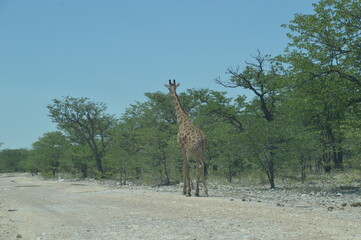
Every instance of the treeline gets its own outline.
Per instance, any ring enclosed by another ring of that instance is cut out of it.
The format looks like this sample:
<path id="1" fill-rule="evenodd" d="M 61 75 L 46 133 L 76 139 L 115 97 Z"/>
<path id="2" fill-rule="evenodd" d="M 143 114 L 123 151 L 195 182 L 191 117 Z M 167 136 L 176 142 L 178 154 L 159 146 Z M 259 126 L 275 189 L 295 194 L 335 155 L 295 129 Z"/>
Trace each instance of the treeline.
<path id="1" fill-rule="evenodd" d="M 226 93 L 205 89 L 188 89 L 178 95 L 195 125 L 205 132 L 207 139 L 206 163 L 209 177 L 222 177 L 229 181 L 249 175 L 261 175 L 267 179 L 271 187 L 275 187 L 275 179 L 290 177 L 304 182 L 309 174 L 329 173 L 333 171 L 355 171 L 360 173 L 361 165 L 361 0 L 322 0 L 314 6 L 314 13 L 309 15 L 297 14 L 289 24 L 282 26 L 288 29 L 290 42 L 283 53 L 275 57 L 263 55 L 258 51 L 251 62 L 246 62 L 245 68 L 237 67 L 227 69 L 228 79 L 216 79 L 217 83 L 227 88 L 239 88 L 240 93 L 246 88 L 255 96 L 251 100 L 241 95 L 235 98 L 228 97 Z M 50 119 L 58 124 L 59 131 L 46 133 L 33 144 L 31 150 L 1 150 L 0 155 L 0 171 L 20 171 L 25 170 L 51 177 L 66 173 L 86 177 L 107 177 L 118 178 L 125 183 L 129 179 L 158 184 L 168 184 L 181 181 L 182 164 L 176 140 L 177 128 L 175 112 L 170 97 L 162 92 L 146 93 L 147 101 L 135 103 L 125 110 L 120 119 L 106 113 L 106 104 L 93 102 L 86 98 L 71 98 L 56 99 L 48 106 Z"/>

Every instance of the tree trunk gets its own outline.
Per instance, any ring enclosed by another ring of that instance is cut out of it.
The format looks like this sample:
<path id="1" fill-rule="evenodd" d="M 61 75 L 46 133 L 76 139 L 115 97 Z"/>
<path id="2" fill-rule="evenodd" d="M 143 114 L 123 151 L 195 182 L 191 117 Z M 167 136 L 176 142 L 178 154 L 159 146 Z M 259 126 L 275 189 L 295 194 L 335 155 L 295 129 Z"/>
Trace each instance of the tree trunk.
<path id="1" fill-rule="evenodd" d="M 101 158 L 98 153 L 94 152 L 94 157 L 96 162 L 97 170 L 102 174 L 102 178 L 104 175 L 104 171 L 103 171 Z"/>
<path id="2" fill-rule="evenodd" d="M 82 178 L 87 178 L 88 176 L 88 168 L 87 164 L 81 164 L 81 168 Z"/>
<path id="3" fill-rule="evenodd" d="M 270 173 L 270 179 L 269 180 L 270 184 L 270 188 L 273 189 L 275 188 L 275 182 L 274 173 L 274 169 L 272 169 Z"/>
<path id="4" fill-rule="evenodd" d="M 232 166 L 229 158 L 228 161 L 228 179 L 229 183 L 232 183 L 232 175 L 233 177 Z"/>
<path id="5" fill-rule="evenodd" d="M 165 161 L 164 165 L 164 169 L 166 178 L 166 183 L 164 184 L 169 185 L 170 185 L 170 171 L 167 170 L 167 165 Z"/>
<path id="6" fill-rule="evenodd" d="M 53 167 L 52 172 L 52 178 L 55 179 L 56 169 L 57 168 Z"/>
<path id="7" fill-rule="evenodd" d="M 162 153 L 163 165 L 166 179 L 164 180 L 166 180 L 165 184 L 168 185 L 170 185 L 170 169 L 168 167 L 167 162 L 167 158 L 164 147 L 162 149 L 161 147 Z"/>
<path id="8" fill-rule="evenodd" d="M 331 127 L 327 127 L 326 130 L 327 138 L 328 142 L 328 146 L 325 146 L 325 150 L 327 154 L 326 158 L 326 163 L 327 163 L 325 167 L 326 172 L 330 172 L 332 168 L 331 166 L 331 162 L 333 162 L 333 165 L 335 169 L 342 169 L 343 167 L 343 151 L 341 147 L 340 147 L 342 140 L 338 139 L 335 135 L 333 130 Z"/>
<path id="9" fill-rule="evenodd" d="M 336 149 L 336 147 L 334 147 L 333 150 L 333 159 L 334 165 L 336 169 L 342 169 L 343 167 L 343 153 L 342 148 Z"/>
<path id="10" fill-rule="evenodd" d="M 300 159 L 301 175 L 301 183 L 304 183 L 306 178 L 306 159 L 304 154 L 302 152 Z"/>
<path id="11" fill-rule="evenodd" d="M 119 169 L 120 177 L 119 181 L 120 185 L 126 185 L 127 183 L 127 173 L 125 169 L 123 168 L 121 168 Z"/>
<path id="12" fill-rule="evenodd" d="M 261 108 L 267 121 L 269 122 L 273 121 L 273 117 L 271 112 L 269 110 L 266 103 L 263 94 L 262 96 L 261 94 L 260 99 Z"/>
<path id="13" fill-rule="evenodd" d="M 326 173 L 330 173 L 332 168 L 331 165 L 331 158 L 330 154 L 332 153 L 328 152 L 327 148 L 323 150 L 325 151 L 324 152 L 322 157 L 324 166 L 324 169 Z"/>
<path id="14" fill-rule="evenodd" d="M 228 179 L 229 183 L 232 183 L 232 174 L 229 170 Z"/>
<path id="15" fill-rule="evenodd" d="M 275 187 L 275 173 L 273 157 L 272 155 L 273 155 L 271 152 L 271 158 L 268 163 L 268 165 L 267 174 L 271 189 L 274 189 Z"/>
<path id="16" fill-rule="evenodd" d="M 124 178 L 123 185 L 126 185 L 127 183 L 128 178 L 128 174 L 126 170 L 124 170 Z"/>
<path id="17" fill-rule="evenodd" d="M 92 136 L 86 140 L 93 154 L 93 156 L 96 162 L 97 169 L 102 175 L 102 179 L 104 176 L 104 172 L 102 167 L 101 154 L 98 149 L 97 142 L 96 144 L 95 138 L 96 137 Z"/>

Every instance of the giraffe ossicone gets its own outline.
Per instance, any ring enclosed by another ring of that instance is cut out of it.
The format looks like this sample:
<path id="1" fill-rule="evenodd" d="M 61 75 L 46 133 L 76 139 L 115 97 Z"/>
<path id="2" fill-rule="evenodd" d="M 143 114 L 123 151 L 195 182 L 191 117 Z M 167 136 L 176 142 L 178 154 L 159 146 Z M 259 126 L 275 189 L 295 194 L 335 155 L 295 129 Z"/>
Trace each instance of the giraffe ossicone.
<path id="1" fill-rule="evenodd" d="M 176 89 L 180 84 L 173 79 L 173 84 L 171 80 L 169 80 L 169 84 L 164 84 L 169 90 L 170 96 L 172 97 L 176 113 L 178 126 L 178 133 L 177 137 L 180 149 L 181 154 L 183 159 L 183 193 L 187 196 L 191 196 L 191 189 L 189 168 L 189 162 L 191 157 L 195 159 L 198 168 L 198 172 L 196 184 L 196 191 L 195 195 L 199 197 L 199 183 L 202 182 L 203 184 L 205 196 L 208 196 L 208 191 L 206 183 L 205 174 L 205 157 L 206 141 L 204 133 L 193 124 L 187 113 L 180 102 L 177 94 Z"/>

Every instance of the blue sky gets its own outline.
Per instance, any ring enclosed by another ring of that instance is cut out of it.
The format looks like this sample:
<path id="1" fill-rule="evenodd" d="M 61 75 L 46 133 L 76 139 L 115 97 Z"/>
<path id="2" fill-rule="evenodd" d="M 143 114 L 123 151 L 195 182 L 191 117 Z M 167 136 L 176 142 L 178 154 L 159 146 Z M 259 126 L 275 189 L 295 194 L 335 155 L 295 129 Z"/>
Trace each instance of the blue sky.
<path id="1" fill-rule="evenodd" d="M 279 26 L 292 20 L 295 13 L 312 13 L 314 0 L 172 0 L 33 0 L 29 1 L 11 0 L 0 0 L 0 142 L 4 143 L 1 149 L 12 148 L 30 148 L 32 143 L 47 132 L 56 130 L 56 126 L 48 116 L 47 105 L 52 103 L 52 99 L 65 96 L 86 97 L 93 101 L 107 103 L 109 113 L 118 116 L 128 107 L 136 101 L 145 101 L 144 92 L 165 91 L 164 84 L 169 79 L 177 79 L 181 84 L 180 91 L 190 88 L 209 88 L 213 90 L 230 91 L 214 83 L 214 78 L 228 79 L 224 72 L 231 66 L 244 66 L 244 60 L 251 60 L 251 55 L 255 55 L 258 49 L 264 54 L 280 55 L 288 42 L 286 35 L 287 31 Z M 231 95 L 244 94 L 241 89 L 232 90 Z"/>

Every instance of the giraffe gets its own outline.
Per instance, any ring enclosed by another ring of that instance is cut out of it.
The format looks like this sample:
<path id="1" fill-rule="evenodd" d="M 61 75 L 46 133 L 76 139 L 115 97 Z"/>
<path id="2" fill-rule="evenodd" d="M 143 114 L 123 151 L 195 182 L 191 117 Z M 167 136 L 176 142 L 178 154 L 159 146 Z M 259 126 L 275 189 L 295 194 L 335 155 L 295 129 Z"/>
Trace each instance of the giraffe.
<path id="1" fill-rule="evenodd" d="M 191 120 L 186 112 L 180 102 L 177 94 L 176 89 L 180 84 L 176 84 L 175 80 L 173 80 L 173 84 L 170 79 L 168 86 L 166 83 L 165 85 L 169 90 L 171 98 L 172 97 L 174 105 L 176 112 L 178 127 L 178 133 L 177 137 L 180 149 L 181 155 L 183 159 L 183 194 L 187 196 L 187 197 L 191 196 L 191 190 L 189 168 L 189 163 L 190 157 L 194 158 L 198 167 L 198 174 L 196 184 L 196 191 L 195 195 L 199 197 L 199 184 L 202 180 L 204 189 L 205 196 L 208 196 L 208 190 L 206 185 L 205 176 L 205 164 L 204 160 L 205 154 L 205 136 L 203 132 L 192 124 Z"/>

